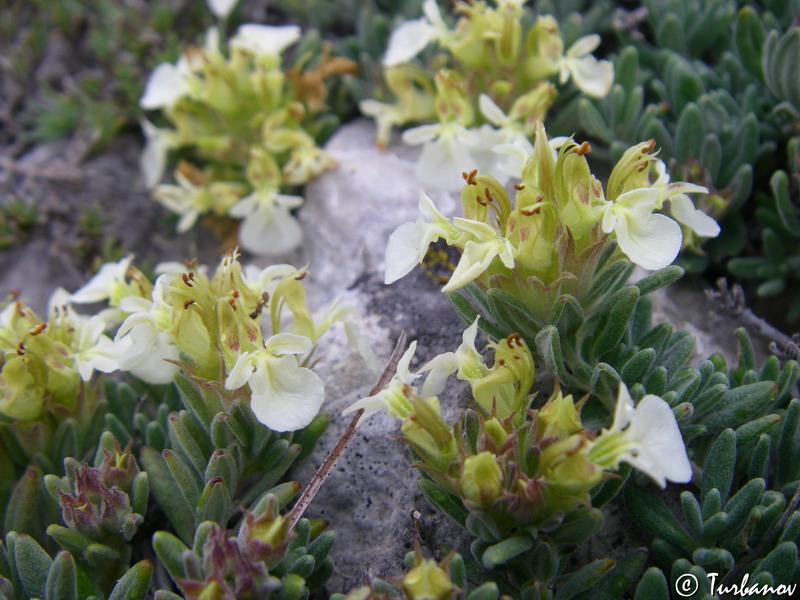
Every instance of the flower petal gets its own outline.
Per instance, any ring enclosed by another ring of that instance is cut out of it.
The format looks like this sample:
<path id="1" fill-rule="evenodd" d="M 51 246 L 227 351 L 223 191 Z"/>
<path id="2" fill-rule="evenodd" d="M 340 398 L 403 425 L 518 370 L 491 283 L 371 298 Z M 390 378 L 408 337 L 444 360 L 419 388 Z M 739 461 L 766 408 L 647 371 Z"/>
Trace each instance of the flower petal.
<path id="1" fill-rule="evenodd" d="M 637 405 L 630 427 L 626 433 L 633 439 L 640 441 L 640 450 L 637 456 L 623 459 L 650 476 L 664 489 L 667 480 L 680 483 L 688 483 L 692 477 L 692 472 L 678 424 L 668 403 L 658 396 L 646 395 Z"/>
<path id="2" fill-rule="evenodd" d="M 484 117 L 494 125 L 499 126 L 509 119 L 508 118 L 499 106 L 486 94 L 481 94 L 479 98 L 479 108 Z"/>
<path id="3" fill-rule="evenodd" d="M 245 217 L 239 229 L 239 237 L 242 247 L 253 253 L 263 255 L 273 255 L 285 253 L 297 247 L 303 239 L 302 229 L 296 219 L 289 214 L 286 210 L 278 206 L 270 206 L 261 204 L 258 209 Z"/>
<path id="4" fill-rule="evenodd" d="M 158 65 L 151 74 L 146 84 L 144 92 L 139 102 L 141 107 L 146 110 L 152 110 L 170 107 L 187 92 L 185 73 L 175 65 L 166 62 Z"/>
<path id="5" fill-rule="evenodd" d="M 584 93 L 590 96 L 598 98 L 605 97 L 609 92 L 613 84 L 614 72 L 612 63 L 605 60 L 599 61 L 590 55 L 580 58 L 567 59 L 567 66 L 577 87 Z"/>
<path id="6" fill-rule="evenodd" d="M 621 249 L 630 260 L 646 269 L 653 270 L 659 269 L 671 264 L 679 252 L 682 241 L 682 235 L 680 227 L 675 221 L 663 215 L 653 214 L 643 223 L 637 220 L 629 219 L 626 215 L 618 219 L 615 230 L 618 243 Z"/>
<path id="7" fill-rule="evenodd" d="M 670 211 L 673 217 L 679 222 L 687 226 L 701 237 L 716 237 L 720 232 L 720 226 L 713 218 L 696 208 L 690 198 L 684 194 L 679 194 L 670 198 Z"/>
<path id="8" fill-rule="evenodd" d="M 301 335 L 289 333 L 279 333 L 270 337 L 265 343 L 265 348 L 270 352 L 275 355 L 304 354 L 310 352 L 313 344 L 309 338 Z"/>
<path id="9" fill-rule="evenodd" d="M 309 369 L 298 366 L 295 358 L 289 355 L 278 358 L 272 358 L 266 363 L 268 372 L 255 372 L 250 381 L 253 392 L 251 399 L 251 408 L 257 419 L 275 432 L 295 431 L 307 426 L 318 413 L 324 399 L 324 385 L 319 376 Z"/>
<path id="10" fill-rule="evenodd" d="M 388 67 L 395 66 L 409 61 L 418 55 L 435 36 L 436 28 L 425 18 L 416 20 L 406 21 L 393 31 L 390 37 L 386 53 L 383 59 L 383 66 Z"/>
<path id="11" fill-rule="evenodd" d="M 221 19 L 225 19 L 229 14 L 238 1 L 239 0 L 207 0 L 209 8 L 215 16 Z"/>
<path id="12" fill-rule="evenodd" d="M 274 26 L 255 24 L 244 24 L 238 28 L 236 35 L 230 41 L 231 45 L 259 55 L 278 55 L 286 48 L 298 40 L 301 36 L 301 30 L 299 26 L 295 25 Z"/>
<path id="13" fill-rule="evenodd" d="M 589 34 L 591 35 L 584 36 L 575 41 L 566 53 L 568 57 L 576 58 L 580 58 L 588 55 L 596 49 L 600 45 L 601 39 L 598 34 Z"/>

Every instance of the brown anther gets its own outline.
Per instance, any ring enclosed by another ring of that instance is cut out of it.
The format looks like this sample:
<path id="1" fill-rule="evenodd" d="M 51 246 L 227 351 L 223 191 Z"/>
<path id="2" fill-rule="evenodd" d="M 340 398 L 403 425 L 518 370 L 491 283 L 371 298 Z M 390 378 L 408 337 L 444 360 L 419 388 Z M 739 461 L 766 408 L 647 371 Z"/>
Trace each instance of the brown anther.
<path id="1" fill-rule="evenodd" d="M 520 191 L 526 188 L 525 187 L 525 186 L 521 184 L 516 184 L 512 187 L 517 190 Z"/>
<path id="2" fill-rule="evenodd" d="M 486 207 L 484 206 L 488 206 L 488 203 L 483 200 L 481 196 L 476 196 L 476 202 L 480 205 Z"/>
<path id="3" fill-rule="evenodd" d="M 484 194 L 488 202 L 491 203 L 493 199 L 490 191 L 489 188 L 485 188 L 484 190 Z"/>
<path id="4" fill-rule="evenodd" d="M 585 140 L 581 145 L 576 148 L 575 153 L 581 156 L 591 151 L 591 147 L 589 143 Z"/>
<path id="5" fill-rule="evenodd" d="M 26 316 L 26 312 L 24 304 L 21 302 L 17 301 L 16 303 L 15 301 L 15 308 L 17 312 L 20 317 L 24 317 Z"/>
<path id="6" fill-rule="evenodd" d="M 183 304 L 183 308 L 186 309 L 188 309 L 188 307 L 195 303 L 195 300 L 191 299 L 187 299 Z"/>
<path id="7" fill-rule="evenodd" d="M 19 356 L 24 355 L 25 347 L 24 343 L 20 342 L 17 347 L 16 352 Z"/>
<path id="8" fill-rule="evenodd" d="M 13 289 L 8 293 L 8 297 L 9 301 L 16 301 L 19 297 L 21 292 L 20 289 L 16 288 L 14 289 Z"/>
<path id="9" fill-rule="evenodd" d="M 190 271 L 190 272 L 182 274 L 182 279 L 185 284 L 189 287 L 194 287 L 191 283 L 194 277 L 194 275 L 192 271 Z"/>
<path id="10" fill-rule="evenodd" d="M 32 327 L 29 331 L 30 335 L 35 336 L 39 334 L 45 330 L 48 324 L 44 323 L 40 323 Z"/>
<path id="11" fill-rule="evenodd" d="M 638 173 L 639 172 L 641 172 L 645 170 L 649 167 L 649 163 L 647 162 L 646 162 L 642 164 L 637 168 Z"/>
<path id="12" fill-rule="evenodd" d="M 497 361 L 500 366 L 505 366 L 506 364 L 505 360 L 501 358 Z"/>
<path id="13" fill-rule="evenodd" d="M 654 149 L 656 142 L 652 137 L 651 139 L 647 141 L 643 147 L 642 153 L 644 154 L 648 153 Z"/>
<path id="14" fill-rule="evenodd" d="M 228 304 L 235 310 L 236 310 L 236 298 L 234 297 L 229 297 L 227 300 Z"/>
<path id="15" fill-rule="evenodd" d="M 238 298 L 240 294 L 239 294 L 238 290 L 234 290 L 232 293 L 233 298 Z"/>
<path id="16" fill-rule="evenodd" d="M 199 259 L 195 258 L 190 260 L 189 259 L 185 259 L 183 263 L 186 268 L 191 271 L 197 268 L 198 260 Z"/>
<path id="17" fill-rule="evenodd" d="M 513 333 L 515 334 L 511 334 L 506 338 L 509 345 L 509 347 L 513 347 L 515 343 L 518 346 L 522 347 L 523 343 L 521 337 L 518 333 Z M 515 358 L 519 358 L 516 355 Z"/>
<path id="18" fill-rule="evenodd" d="M 468 172 L 462 172 L 462 177 L 465 181 L 467 185 L 477 185 L 475 178 L 478 171 L 476 168 Z"/>
<path id="19" fill-rule="evenodd" d="M 295 277 L 295 280 L 300 281 L 306 278 L 308 274 L 308 272 L 307 271 L 303 271 L 301 274 Z"/>
<path id="20" fill-rule="evenodd" d="M 521 360 L 521 357 L 517 354 L 515 354 L 511 357 L 515 360 Z"/>
<path id="21" fill-rule="evenodd" d="M 541 207 L 536 207 L 538 208 L 528 210 L 522 209 L 520 210 L 520 214 L 524 215 L 525 216 L 530 216 L 538 214 L 541 212 Z"/>

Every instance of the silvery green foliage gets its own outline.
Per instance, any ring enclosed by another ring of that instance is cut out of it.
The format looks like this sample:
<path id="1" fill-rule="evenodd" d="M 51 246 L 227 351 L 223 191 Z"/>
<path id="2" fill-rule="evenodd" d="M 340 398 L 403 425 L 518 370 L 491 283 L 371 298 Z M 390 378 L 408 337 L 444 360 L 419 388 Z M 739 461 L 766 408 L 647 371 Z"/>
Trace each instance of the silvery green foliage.
<path id="1" fill-rule="evenodd" d="M 662 587 L 659 583 L 668 572 L 673 587 L 681 575 L 692 572 L 702 584 L 703 593 L 709 593 L 707 573 L 718 572 L 724 584 L 738 583 L 746 573 L 752 584 L 776 586 L 797 583 L 800 572 L 797 544 L 800 539 L 800 488 L 800 402 L 794 398 L 787 408 L 771 419 L 751 422 L 735 430 L 727 428 L 716 438 L 705 456 L 703 477 L 699 492 L 685 491 L 681 494 L 681 513 L 676 516 L 659 497 L 644 488 L 628 486 L 625 495 L 628 512 L 636 523 L 655 538 L 652 548 L 653 561 L 663 570 L 646 574 L 639 586 L 644 588 Z M 644 597 L 668 597 L 660 593 Z"/>
<path id="2" fill-rule="evenodd" d="M 669 159 L 673 177 L 701 183 L 713 191 L 701 208 L 719 220 L 723 231 L 720 237 L 702 244 L 707 256 L 690 252 L 683 255 L 683 265 L 695 270 L 705 269 L 710 259 L 716 262 L 751 251 L 746 247 L 747 233 L 744 216 L 753 212 L 752 192 L 767 191 L 771 174 L 778 167 L 792 167 L 774 163 L 774 154 L 781 156 L 793 134 L 792 126 L 798 121 L 799 94 L 794 69 L 800 49 L 800 33 L 791 23 L 798 11 L 798 2 L 765 2 L 758 6 L 726 0 L 697 3 L 645 0 L 647 35 L 634 31 L 619 30 L 621 45 L 615 59 L 615 85 L 608 97 L 598 100 L 574 99 L 551 125 L 550 130 L 572 134 L 577 120 L 582 129 L 603 145 L 596 150 L 608 151 L 614 159 L 631 143 L 652 137 L 661 149 L 661 158 Z M 778 283 L 772 283 L 761 292 L 777 293 Z M 699 244 L 689 239 L 688 249 L 699 250 Z M 767 249 L 770 235 L 761 244 Z"/>
<path id="3" fill-rule="evenodd" d="M 241 506 L 251 508 L 250 515 L 277 515 L 277 509 L 286 505 L 300 489 L 296 482 L 280 483 L 290 465 L 311 450 L 329 421 L 319 416 L 308 428 L 292 434 L 273 433 L 258 422 L 245 402 L 237 401 L 225 411 L 215 390 L 197 388 L 189 379 L 181 376 L 170 386 L 130 385 L 106 381 L 103 426 L 92 466 L 69 457 L 54 474 L 33 465 L 19 478 L 4 508 L 5 547 L 0 548 L 0 599 L 105 598 L 114 600 L 144 598 L 149 592 L 154 565 L 145 560 L 131 566 L 131 556 L 139 556 L 150 543 L 151 531 L 141 534 L 145 520 L 159 519 L 180 537 L 161 531 L 155 538 L 171 540 L 165 547 L 190 543 L 213 530 L 222 543 L 231 536 L 225 528 Z M 251 526 L 245 546 L 251 550 L 227 565 L 232 569 L 246 562 L 252 572 L 268 569 L 270 589 L 286 598 L 306 597 L 309 590 L 322 585 L 332 572 L 332 562 L 326 555 L 333 542 L 333 533 L 319 535 L 319 525 L 302 520 L 293 533 L 283 530 L 286 544 L 274 546 L 267 557 Z M 157 542 L 156 553 L 174 577 L 169 551 L 162 555 Z M 168 590 L 161 590 L 160 598 L 181 598 Z M 51 558 L 58 545 L 63 549 Z M 7 485 L 14 481 L 9 473 Z"/>
<path id="4" fill-rule="evenodd" d="M 761 228 L 761 256 L 732 258 L 727 265 L 734 275 L 747 279 L 756 279 L 761 281 L 756 291 L 760 297 L 772 297 L 796 288 L 800 274 L 800 210 L 793 198 L 797 197 L 797 164 L 790 178 L 785 171 L 780 170 L 775 172 L 770 180 L 771 196 L 759 195 L 757 199 L 756 217 Z M 793 321 L 800 317 L 800 296 L 795 295 L 789 307 L 788 318 Z M 798 139 L 794 138 L 788 147 L 789 156 L 798 157 Z"/>

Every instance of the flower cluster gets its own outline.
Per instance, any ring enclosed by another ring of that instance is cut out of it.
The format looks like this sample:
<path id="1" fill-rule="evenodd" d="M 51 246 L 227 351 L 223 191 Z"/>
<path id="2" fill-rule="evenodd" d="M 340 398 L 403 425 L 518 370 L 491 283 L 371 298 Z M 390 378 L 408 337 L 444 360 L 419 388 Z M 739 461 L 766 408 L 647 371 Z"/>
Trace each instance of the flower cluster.
<path id="1" fill-rule="evenodd" d="M 287 187 L 300 186 L 334 165 L 333 159 L 319 148 L 312 132 L 327 95 L 325 79 L 331 75 L 353 72 L 353 64 L 324 52 L 313 67 L 308 64 L 312 57 L 302 56 L 291 70 L 283 66 L 282 52 L 301 38 L 300 28 L 294 25 L 278 26 L 244 24 L 222 49 L 217 28 L 208 31 L 205 48 L 189 48 L 176 64 L 162 63 L 152 72 L 139 105 L 146 110 L 160 110 L 170 126 L 161 128 L 146 120 L 142 125 L 148 141 L 142 157 L 142 168 L 147 187 L 154 187 L 161 179 L 169 150 L 179 150 L 188 157 L 177 165 L 174 184 L 157 185 L 153 196 L 179 217 L 178 232 L 189 230 L 203 213 L 242 219 L 239 237 L 242 247 L 257 254 L 278 255 L 299 245 L 303 233 L 290 211 L 302 205 L 302 197 L 283 193 Z"/>
<path id="2" fill-rule="evenodd" d="M 405 143 L 424 146 L 416 168 L 420 181 L 431 188 L 457 190 L 460 182 L 459 175 L 464 168 L 503 172 L 501 182 L 520 174 L 508 166 L 508 155 L 528 149 L 536 120 L 543 119 L 557 92 L 550 80 L 557 76 L 562 85 L 571 79 L 582 93 L 596 97 L 606 96 L 613 82 L 612 63 L 595 59 L 591 54 L 601 42 L 598 34 L 581 37 L 565 52 L 557 21 L 550 16 L 539 16 L 526 30 L 523 25 L 525 0 L 496 0 L 494 7 L 484 1 L 456 2 L 455 12 L 460 15 L 453 28 L 448 26 L 435 0 L 426 0 L 423 5 L 425 17 L 402 24 L 392 33 L 383 62 L 385 85 L 396 100 L 390 104 L 367 99 L 359 105 L 363 114 L 376 118 L 379 145 L 386 146 L 392 127 L 420 121 L 430 123 L 406 130 L 402 136 Z M 412 61 L 427 46 L 434 43 L 441 52 L 430 61 L 429 69 L 422 69 Z"/>
<path id="3" fill-rule="evenodd" d="M 347 412 L 363 408 L 366 414 L 386 407 L 391 416 L 402 419 L 403 438 L 414 450 L 422 467 L 444 490 L 459 497 L 469 510 L 486 512 L 504 536 L 520 524 L 536 527 L 560 518 L 578 506 L 590 504 L 590 491 L 626 463 L 644 472 L 663 488 L 667 481 L 689 482 L 692 472 L 678 425 L 670 405 L 658 396 L 646 395 L 635 405 L 623 383 L 620 387 L 612 424 L 598 433 L 584 428 L 579 415 L 585 399 L 577 403 L 557 387 L 550 398 L 537 409 L 531 409 L 534 372 L 532 353 L 518 335 L 489 345 L 494 351 L 494 365 L 489 368 L 475 346 L 477 320 L 464 333 L 463 342 L 456 352 L 437 356 L 413 374 L 408 368 L 416 346 L 410 347 L 399 364 L 395 378 L 376 396 L 364 398 L 348 408 Z M 441 414 L 438 396 L 452 372 L 470 384 L 476 407 L 454 425 L 447 424 Z M 422 373 L 429 373 L 420 391 L 413 383 Z"/>
<path id="4" fill-rule="evenodd" d="M 516 185 L 513 205 L 503 184 L 490 174 L 462 173 L 466 181 L 461 194 L 464 217 L 446 218 L 423 192 L 419 205 L 421 216 L 414 222 L 401 225 L 390 237 L 386 252 L 386 284 L 398 280 L 422 261 L 430 244 L 439 238 L 461 250 L 462 255 L 443 291 L 452 292 L 474 281 L 483 289 L 499 287 L 522 299 L 536 315 L 541 316 L 538 308 L 551 306 L 553 291 L 566 291 L 581 300 L 592 282 L 595 269 L 606 245 L 613 242 L 631 261 L 647 269 L 659 269 L 672 263 L 682 246 L 682 229 L 676 220 L 703 237 L 714 237 L 720 228 L 712 218 L 695 208 L 688 194 L 707 192 L 706 188 L 686 182 L 670 182 L 663 163 L 652 152 L 654 144 L 651 140 L 630 148 L 612 170 L 606 190 L 592 174 L 585 156 L 590 149 L 588 142 L 580 144 L 571 139 L 548 141 L 542 122 L 536 124 L 535 144 L 531 154 L 517 157 L 522 182 Z M 661 213 L 668 201 L 671 217 Z"/>
<path id="5" fill-rule="evenodd" d="M 0 413 L 19 421 L 33 421 L 40 417 L 45 407 L 53 407 L 67 413 L 73 413 L 83 395 L 84 384 L 90 380 L 94 371 L 109 372 L 116 370 L 117 352 L 111 339 L 104 334 L 105 322 L 100 316 L 89 317 L 76 313 L 71 306 L 69 293 L 59 288 L 50 299 L 47 320 L 42 320 L 31 308 L 13 298 L 0 313 Z"/>
<path id="6" fill-rule="evenodd" d="M 109 301 L 110 308 L 101 314 L 111 322 L 121 320 L 114 341 L 117 367 L 153 384 L 169 383 L 181 367 L 198 380 L 204 381 L 229 402 L 249 391 L 252 410 L 261 422 L 276 431 L 293 431 L 306 426 L 318 412 L 324 397 L 323 381 L 307 364 L 315 344 L 334 322 L 344 322 L 349 338 L 362 350 L 364 345 L 348 320 L 353 311 L 351 307 L 334 302 L 318 320 L 314 319 L 306 303 L 303 283 L 307 271 L 287 265 L 274 265 L 263 270 L 242 268 L 235 252 L 228 251 L 213 277 L 206 275 L 206 269 L 195 264 L 168 263 L 159 266 L 160 274 L 153 285 L 130 265 L 130 258 L 103 266 L 95 277 L 71 296 L 74 302 Z"/>

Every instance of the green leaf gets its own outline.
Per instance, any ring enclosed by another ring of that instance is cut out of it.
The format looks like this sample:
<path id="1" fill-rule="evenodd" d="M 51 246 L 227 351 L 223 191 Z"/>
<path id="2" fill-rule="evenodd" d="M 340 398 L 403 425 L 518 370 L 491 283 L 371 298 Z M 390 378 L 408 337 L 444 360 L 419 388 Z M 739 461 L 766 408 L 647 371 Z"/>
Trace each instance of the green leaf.
<path id="1" fill-rule="evenodd" d="M 458 524 L 465 528 L 467 517 L 469 513 L 460 500 L 449 494 L 435 483 L 429 480 L 419 479 L 418 484 L 424 495 L 434 504 Z"/>
<path id="2" fill-rule="evenodd" d="M 596 358 L 611 350 L 619 343 L 627 328 L 640 294 L 639 289 L 633 285 L 619 290 L 613 294 L 609 301 L 609 307 L 595 333 L 592 348 L 592 356 Z"/>
<path id="3" fill-rule="evenodd" d="M 331 416 L 320 413 L 314 417 L 309 425 L 294 434 L 292 441 L 301 446 L 301 451 L 295 460 L 300 461 L 309 456 L 316 446 L 320 438 L 327 429 L 331 421 Z M 269 432 L 268 428 L 263 426 L 260 428 Z"/>
<path id="4" fill-rule="evenodd" d="M 656 351 L 652 348 L 645 348 L 637 353 L 626 362 L 620 371 L 620 375 L 622 379 L 629 387 L 635 383 L 642 383 L 644 378 L 654 363 L 656 358 Z"/>
<path id="5" fill-rule="evenodd" d="M 789 179 L 785 171 L 779 171 L 774 172 L 770 180 L 770 184 L 776 204 L 777 211 L 783 224 L 787 231 L 796 233 L 800 232 L 800 219 L 797 206 L 792 202 L 789 191 Z"/>
<path id="6" fill-rule="evenodd" d="M 767 434 L 762 434 L 759 439 L 749 458 L 748 471 L 748 477 L 752 479 L 757 478 L 767 479 L 768 475 L 771 444 L 772 438 Z"/>
<path id="7" fill-rule="evenodd" d="M 592 506 L 596 508 L 600 508 L 606 504 L 615 497 L 626 483 L 633 468 L 625 462 L 620 467 L 617 472 L 617 477 L 609 479 L 594 488 L 591 493 L 592 499 Z"/>
<path id="8" fill-rule="evenodd" d="M 30 536 L 24 534 L 17 537 L 14 550 L 14 558 L 16 570 L 26 594 L 31 598 L 45 598 L 48 577 L 53 561 L 44 549 Z"/>
<path id="9" fill-rule="evenodd" d="M 186 577 L 186 573 L 184 569 L 183 554 L 190 549 L 176 537 L 168 532 L 162 531 L 158 531 L 153 536 L 153 547 L 160 560 L 173 580 L 177 581 Z"/>
<path id="10" fill-rule="evenodd" d="M 192 541 L 194 535 L 195 523 L 194 519 L 195 507 L 187 502 L 185 496 L 174 480 L 161 453 L 146 446 L 141 449 L 140 456 L 140 461 L 147 472 L 152 491 L 159 504 L 180 537 L 188 543 Z"/>
<path id="11" fill-rule="evenodd" d="M 150 585 L 153 569 L 151 562 L 147 560 L 143 560 L 138 562 L 125 573 L 117 582 L 107 600 L 144 600 L 149 592 Z"/>
<path id="12" fill-rule="evenodd" d="M 485 568 L 490 570 L 500 565 L 504 564 L 527 551 L 533 546 L 533 542 L 528 535 L 518 535 L 504 540 L 496 544 L 489 546 L 484 552 L 482 558 L 482 563 Z"/>
<path id="13" fill-rule="evenodd" d="M 466 600 L 496 600 L 499 596 L 499 590 L 497 584 L 493 582 L 486 582 L 471 592 L 466 596 Z"/>
<path id="14" fill-rule="evenodd" d="M 761 61 L 762 47 L 767 34 L 757 12 L 751 6 L 744 6 L 738 13 L 735 30 L 735 39 L 737 52 L 742 63 L 749 72 L 761 81 L 763 76 Z"/>
<path id="15" fill-rule="evenodd" d="M 46 587 L 46 596 L 47 600 L 77 600 L 77 579 L 75 562 L 71 554 L 65 551 L 61 551 L 56 555 L 49 572 L 47 576 Z"/>
<path id="16" fill-rule="evenodd" d="M 752 510 L 758 503 L 765 488 L 765 483 L 763 479 L 757 478 L 750 481 L 741 488 L 725 505 L 724 509 L 730 518 L 728 524 L 729 532 L 726 538 L 731 539 L 737 536 L 739 532 L 739 528 L 743 526 L 747 520 Z"/>
<path id="17" fill-rule="evenodd" d="M 232 500 L 228 487 L 225 481 L 220 478 L 213 478 L 206 485 L 199 497 L 196 510 L 196 522 L 212 521 L 217 523 L 224 527 L 230 516 Z"/>
<path id="18" fill-rule="evenodd" d="M 754 576 L 767 572 L 772 574 L 776 585 L 784 584 L 787 585 L 797 582 L 793 579 L 793 575 L 796 571 L 796 564 L 798 560 L 798 549 L 796 544 L 791 542 L 784 542 L 779 545 L 768 554 L 759 564 L 757 568 L 754 572 Z"/>
<path id="19" fill-rule="evenodd" d="M 777 446 L 777 482 L 781 486 L 800 478 L 800 400 L 795 398 L 790 402 L 781 426 L 781 431 Z"/>
<path id="20" fill-rule="evenodd" d="M 687 550 L 693 546 L 692 540 L 684 531 L 680 523 L 663 502 L 659 496 L 648 490 L 637 486 L 627 486 L 624 494 L 628 512 L 633 520 L 643 529 L 652 535 L 660 537 L 671 543 Z"/>
<path id="21" fill-rule="evenodd" d="M 569 577 L 563 584 L 559 586 L 553 600 L 569 600 L 581 592 L 588 589 L 594 585 L 608 572 L 615 567 L 615 563 L 613 560 L 607 558 L 596 560 L 573 573 Z"/>
<path id="22" fill-rule="evenodd" d="M 709 491 L 714 488 L 719 489 L 722 501 L 727 499 L 733 479 L 736 460 L 736 433 L 731 429 L 726 429 L 717 438 L 713 444 L 705 461 L 701 490 L 701 501 L 704 501 Z"/>
<path id="23" fill-rule="evenodd" d="M 656 567 L 650 567 L 644 574 L 637 585 L 634 597 L 634 600 L 669 600 L 670 596 L 666 578 L 662 571 Z"/>
<path id="24" fill-rule="evenodd" d="M 699 159 L 706 135 L 706 130 L 701 111 L 696 104 L 690 103 L 682 111 L 678 120 L 676 128 L 676 157 L 680 164 L 686 164 L 690 158 Z"/>
<path id="25" fill-rule="evenodd" d="M 203 481 L 191 467 L 189 467 L 180 455 L 169 449 L 165 449 L 162 453 L 165 462 L 178 488 L 189 506 L 196 506 L 202 487 Z"/>
<path id="26" fill-rule="evenodd" d="M 568 381 L 567 377 L 567 373 L 564 365 L 561 351 L 560 336 L 556 327 L 552 326 L 547 326 L 538 333 L 535 339 L 535 346 L 540 354 L 543 358 L 548 368 L 555 372 L 561 381 Z"/>
<path id="27" fill-rule="evenodd" d="M 681 503 L 686 524 L 691 535 L 696 540 L 702 539 L 704 530 L 702 513 L 700 505 L 695 496 L 690 491 L 685 491 L 680 494 Z"/>
<path id="28" fill-rule="evenodd" d="M 578 118 L 582 129 L 588 134 L 606 143 L 610 143 L 614 139 L 614 135 L 605 119 L 593 102 L 586 98 L 580 98 L 577 103 Z"/>
<path id="29" fill-rule="evenodd" d="M 647 550 L 641 549 L 630 553 L 617 560 L 616 565 L 593 586 L 576 597 L 576 600 L 594 600 L 601 598 L 613 599 L 621 597 L 639 577 L 647 559 Z"/>
<path id="30" fill-rule="evenodd" d="M 5 508 L 4 531 L 38 533 L 38 528 L 35 524 L 38 511 L 39 487 L 39 475 L 35 467 L 29 467 L 16 484 Z"/>
<path id="31" fill-rule="evenodd" d="M 710 415 L 702 420 L 710 432 L 716 432 L 729 427 L 733 427 L 762 415 L 771 405 L 777 391 L 774 382 L 759 382 L 742 386 L 729 390 L 725 395 L 715 413 Z"/>
<path id="32" fill-rule="evenodd" d="M 655 272 L 641 279 L 635 284 L 639 289 L 640 295 L 643 296 L 668 285 L 681 278 L 684 274 L 684 270 L 680 267 L 676 265 L 671 265 Z"/>
<path id="33" fill-rule="evenodd" d="M 544 324 L 534 317 L 525 305 L 509 293 L 499 289 L 490 289 L 486 294 L 492 316 L 499 322 L 509 328 L 509 333 L 518 332 L 530 346 Z"/>
<path id="34" fill-rule="evenodd" d="M 561 524 L 548 534 L 550 539 L 559 544 L 577 544 L 583 542 L 601 529 L 604 523 L 604 517 L 602 511 L 596 508 L 587 508 L 582 506 L 566 514 Z"/>

